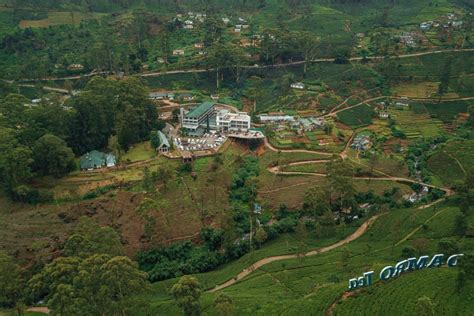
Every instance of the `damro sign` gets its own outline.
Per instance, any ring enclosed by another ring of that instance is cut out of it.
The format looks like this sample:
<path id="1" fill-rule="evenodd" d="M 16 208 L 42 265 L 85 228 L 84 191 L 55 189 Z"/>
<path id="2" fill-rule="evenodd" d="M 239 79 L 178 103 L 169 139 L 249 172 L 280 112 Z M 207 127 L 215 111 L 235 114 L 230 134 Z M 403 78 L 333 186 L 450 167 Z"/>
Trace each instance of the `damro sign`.
<path id="1" fill-rule="evenodd" d="M 449 267 L 453 267 L 457 265 L 458 258 L 464 255 L 462 254 L 455 254 L 448 257 L 445 262 L 445 254 L 436 254 L 430 260 L 429 256 L 421 256 L 418 258 L 410 258 L 399 262 L 393 266 L 386 266 L 380 271 L 379 278 L 380 280 L 385 281 L 398 276 L 403 273 L 422 269 L 426 267 L 429 268 L 439 267 L 445 264 Z M 353 290 L 359 288 L 369 286 L 373 283 L 375 271 L 364 272 L 362 277 L 354 278 L 349 280 L 349 290 Z"/>

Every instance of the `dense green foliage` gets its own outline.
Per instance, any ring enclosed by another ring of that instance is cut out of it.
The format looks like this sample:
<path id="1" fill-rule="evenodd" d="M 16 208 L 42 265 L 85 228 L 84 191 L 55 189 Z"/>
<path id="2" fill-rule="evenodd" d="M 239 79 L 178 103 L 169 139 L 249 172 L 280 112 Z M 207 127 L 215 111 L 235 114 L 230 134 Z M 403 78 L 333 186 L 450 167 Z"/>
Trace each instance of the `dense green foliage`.
<path id="1" fill-rule="evenodd" d="M 96 314 L 111 313 L 130 314 L 143 308 L 143 302 L 138 303 L 132 299 L 136 294 L 143 293 L 146 289 L 146 274 L 138 270 L 137 265 L 127 257 L 112 257 L 108 255 L 98 254 L 82 259 L 76 257 L 58 258 L 49 264 L 38 274 L 31 278 L 28 283 L 31 290 L 31 294 L 35 299 L 45 298 L 50 309 L 55 313 L 62 315 Z"/>
<path id="2" fill-rule="evenodd" d="M 5 307 L 11 307 L 17 302 L 21 292 L 22 286 L 22 281 L 19 266 L 15 263 L 13 259 L 3 252 L 0 252 L 0 288 L 2 289 L 0 292 L 0 308 Z"/>
<path id="3" fill-rule="evenodd" d="M 52 198 L 25 186 L 33 176 L 42 176 L 51 175 L 57 177 L 64 176 L 76 168 L 73 153 L 82 154 L 91 150 L 113 147 L 109 142 L 114 135 L 120 151 L 126 151 L 131 145 L 148 138 L 152 129 L 162 127 L 162 122 L 158 120 L 156 109 L 149 99 L 147 89 L 138 79 L 130 78 L 122 80 L 105 79 L 97 77 L 90 80 L 81 93 L 66 100 L 54 96 L 45 98 L 38 104 L 33 104 L 21 95 L 11 94 L 0 100 L 0 132 L 2 140 L 0 158 L 0 166 L 1 182 L 6 192 L 17 200 L 31 203 L 46 202 Z"/>

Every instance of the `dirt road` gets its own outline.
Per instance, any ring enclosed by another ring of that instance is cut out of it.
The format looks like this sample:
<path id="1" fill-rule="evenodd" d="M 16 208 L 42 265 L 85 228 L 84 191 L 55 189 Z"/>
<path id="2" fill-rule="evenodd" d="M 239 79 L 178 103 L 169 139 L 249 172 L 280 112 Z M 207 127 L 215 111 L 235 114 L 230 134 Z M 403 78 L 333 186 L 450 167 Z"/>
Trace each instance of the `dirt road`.
<path id="1" fill-rule="evenodd" d="M 208 69 L 195 69 L 175 70 L 152 72 L 138 74 L 142 77 L 151 77 L 164 75 L 177 74 L 200 73 L 215 71 L 212 67 Z M 96 75 L 109 74 L 111 73 L 107 71 L 100 72 L 94 72 L 87 74 L 65 77 L 54 77 L 34 79 L 22 79 L 18 81 L 22 82 L 49 81 L 77 80 L 86 77 L 91 77 Z M 416 57 L 435 54 L 439 54 L 453 52 L 472 52 L 474 49 L 448 49 L 444 50 L 439 50 L 422 52 L 387 57 L 389 58 L 407 58 Z M 271 65 L 260 65 L 246 66 L 248 65 L 241 66 L 241 68 L 248 69 L 283 68 L 284 67 L 296 65 L 301 65 L 305 63 L 305 61 L 296 61 L 287 63 Z M 311 63 L 334 62 L 334 58 L 321 58 L 319 59 L 313 59 Z M 370 56 L 365 58 L 368 60 L 380 60 L 388 58 L 384 56 Z M 363 57 L 353 57 L 348 60 L 351 61 L 359 61 L 363 60 Z"/>
<path id="2" fill-rule="evenodd" d="M 248 267 L 238 274 L 233 278 L 208 291 L 212 293 L 221 290 L 230 286 L 234 284 L 240 280 L 244 278 L 259 268 L 270 263 L 278 261 L 292 259 L 296 259 L 301 256 L 297 254 L 290 254 L 288 255 L 284 255 L 268 257 L 260 260 Z M 342 246 L 353 241 L 363 235 L 367 230 L 372 223 L 383 214 L 379 214 L 372 217 L 365 222 L 353 233 L 340 241 L 328 246 L 312 250 L 304 254 L 303 256 L 307 257 L 316 255 L 327 252 Z"/>

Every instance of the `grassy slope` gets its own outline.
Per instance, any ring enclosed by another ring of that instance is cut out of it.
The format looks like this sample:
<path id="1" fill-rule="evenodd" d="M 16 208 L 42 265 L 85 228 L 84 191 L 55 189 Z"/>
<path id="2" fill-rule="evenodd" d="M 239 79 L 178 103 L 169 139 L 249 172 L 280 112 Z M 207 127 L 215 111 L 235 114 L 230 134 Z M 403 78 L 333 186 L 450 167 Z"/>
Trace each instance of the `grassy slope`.
<path id="1" fill-rule="evenodd" d="M 357 295 L 346 300 L 336 307 L 334 315 L 364 315 L 368 314 L 377 315 L 407 315 L 414 314 L 416 310 L 416 301 L 421 296 L 426 296 L 430 298 L 434 304 L 436 315 L 468 315 L 474 309 L 474 284 L 469 284 L 460 294 L 456 290 L 457 269 L 443 269 L 426 270 L 400 276 L 397 280 L 393 280 L 384 284 L 380 283 L 373 287 L 363 291 Z"/>
<path id="2" fill-rule="evenodd" d="M 224 290 L 225 293 L 233 297 L 239 314 L 256 314 L 260 315 L 276 313 L 283 314 L 321 314 L 345 291 L 348 279 L 370 269 L 378 271 L 387 264 L 393 264 L 401 258 L 401 248 L 421 239 L 426 243 L 421 252 L 431 254 L 436 252 L 437 242 L 440 238 L 452 236 L 452 226 L 455 217 L 459 212 L 457 208 L 444 205 L 435 209 L 415 210 L 398 210 L 386 215 L 380 219 L 360 238 L 346 246 L 318 256 L 301 259 L 276 262 L 265 266 L 237 284 Z M 410 275 L 387 283 L 392 290 L 396 288 L 401 292 L 413 292 L 420 287 L 427 286 L 423 278 L 417 276 L 420 272 L 414 272 Z M 441 300 L 437 306 L 438 310 L 448 310 L 460 312 L 471 305 L 472 301 L 461 306 L 457 304 L 459 298 L 455 300 Z M 177 312 L 172 301 L 155 301 L 159 312 Z M 213 313 L 210 303 L 215 295 L 206 293 L 203 298 L 203 305 L 207 315 Z M 447 292 L 452 294 L 454 269 L 435 273 L 441 274 L 448 273 L 443 280 L 449 278 Z M 461 250 L 474 249 L 472 241 L 460 239 Z M 341 261 L 343 251 L 348 251 L 350 256 L 346 267 Z M 436 298 L 440 290 L 434 289 L 425 293 L 418 293 Z M 368 304 L 382 305 L 379 300 L 371 300 L 372 295 L 366 299 Z M 163 292 L 164 288 L 158 284 L 155 289 Z M 404 278 L 411 278 L 412 282 L 403 282 Z M 207 275 L 206 279 L 211 278 L 212 272 Z M 388 285 L 375 285 L 382 288 Z M 384 291 L 380 295 L 392 292 Z M 377 290 L 375 286 L 370 289 Z M 420 228 L 423 223 L 425 228 Z"/>
<path id="3" fill-rule="evenodd" d="M 428 159 L 427 165 L 428 169 L 444 182 L 446 184 L 452 185 L 457 181 L 464 179 L 467 172 L 473 167 L 474 155 L 474 141 L 470 140 L 466 140 L 464 141 L 453 141 L 448 143 L 442 147 Z"/>

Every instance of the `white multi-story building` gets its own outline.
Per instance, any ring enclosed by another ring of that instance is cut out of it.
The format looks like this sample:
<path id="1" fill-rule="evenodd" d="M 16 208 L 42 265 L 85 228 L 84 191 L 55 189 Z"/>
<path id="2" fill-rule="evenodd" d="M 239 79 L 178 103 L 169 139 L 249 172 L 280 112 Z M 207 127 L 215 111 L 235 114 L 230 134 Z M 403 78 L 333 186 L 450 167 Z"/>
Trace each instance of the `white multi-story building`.
<path id="1" fill-rule="evenodd" d="M 206 126 L 210 123 L 211 119 L 215 114 L 215 103 L 211 102 L 204 102 L 187 113 L 185 114 L 182 108 L 181 111 L 182 127 L 188 130 L 195 131 L 200 127 Z"/>
<path id="2" fill-rule="evenodd" d="M 217 113 L 216 120 L 216 124 L 217 128 L 224 132 L 231 131 L 248 131 L 251 126 L 251 117 L 245 112 L 232 113 L 227 110 L 221 110 Z"/>

